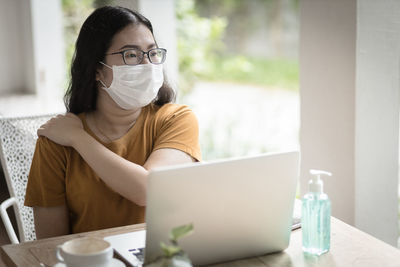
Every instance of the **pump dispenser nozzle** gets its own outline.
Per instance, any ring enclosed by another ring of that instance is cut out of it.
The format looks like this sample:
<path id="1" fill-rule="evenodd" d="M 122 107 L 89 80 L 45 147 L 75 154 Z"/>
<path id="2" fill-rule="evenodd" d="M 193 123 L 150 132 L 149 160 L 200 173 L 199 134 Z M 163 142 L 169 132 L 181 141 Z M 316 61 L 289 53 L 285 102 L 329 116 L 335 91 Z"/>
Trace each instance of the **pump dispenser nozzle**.
<path id="1" fill-rule="evenodd" d="M 323 182 L 321 178 L 321 175 L 331 176 L 333 175 L 329 172 L 324 171 L 320 170 L 315 170 L 311 169 L 310 172 L 311 175 L 313 175 L 311 180 L 309 182 L 309 190 L 310 192 L 321 193 L 323 192 Z"/>

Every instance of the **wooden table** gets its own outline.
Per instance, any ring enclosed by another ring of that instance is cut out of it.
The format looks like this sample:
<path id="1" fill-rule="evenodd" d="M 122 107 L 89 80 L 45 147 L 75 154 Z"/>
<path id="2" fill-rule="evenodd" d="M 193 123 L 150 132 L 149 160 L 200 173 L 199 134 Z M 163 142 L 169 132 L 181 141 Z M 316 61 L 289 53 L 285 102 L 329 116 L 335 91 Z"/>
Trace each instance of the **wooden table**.
<path id="1" fill-rule="evenodd" d="M 369 266 L 378 267 L 400 266 L 400 250 L 389 245 L 367 234 L 352 227 L 337 219 L 332 218 L 331 251 L 319 257 L 308 256 L 302 252 L 301 243 L 301 229 L 293 231 L 291 235 L 290 245 L 284 252 L 212 265 L 213 267 L 266 266 L 303 267 L 301 266 L 348 267 L 367 267 Z M 145 225 L 141 224 L 103 230 L 99 231 L 77 234 L 58 237 L 23 243 L 18 245 L 6 245 L 1 247 L 1 255 L 3 260 L 7 266 L 39 266 L 40 261 L 51 265 L 56 262 L 54 254 L 56 245 L 61 244 L 66 241 L 77 237 L 90 236 L 104 237 L 110 235 L 140 230 L 144 229 Z"/>

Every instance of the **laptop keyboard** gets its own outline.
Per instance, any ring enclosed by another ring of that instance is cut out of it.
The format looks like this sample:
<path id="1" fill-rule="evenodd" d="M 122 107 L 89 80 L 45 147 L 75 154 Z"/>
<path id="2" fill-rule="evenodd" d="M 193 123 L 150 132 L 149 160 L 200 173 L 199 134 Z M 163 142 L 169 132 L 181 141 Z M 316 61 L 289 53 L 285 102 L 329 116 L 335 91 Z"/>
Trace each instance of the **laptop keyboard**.
<path id="1" fill-rule="evenodd" d="M 129 249 L 128 251 L 132 254 L 142 263 L 144 262 L 144 248 L 136 248 L 134 249 Z"/>
<path id="2" fill-rule="evenodd" d="M 293 218 L 292 225 L 292 231 L 297 229 L 300 228 L 301 228 L 301 218 Z"/>

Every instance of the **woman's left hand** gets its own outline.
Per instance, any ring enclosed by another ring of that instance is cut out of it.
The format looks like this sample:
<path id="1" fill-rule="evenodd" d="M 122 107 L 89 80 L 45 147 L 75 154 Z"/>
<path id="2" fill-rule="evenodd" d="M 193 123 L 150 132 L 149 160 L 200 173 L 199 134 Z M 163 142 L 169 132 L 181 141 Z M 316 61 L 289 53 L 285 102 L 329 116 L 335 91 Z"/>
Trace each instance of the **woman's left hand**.
<path id="1" fill-rule="evenodd" d="M 39 128 L 37 132 L 38 136 L 44 136 L 56 143 L 65 146 L 73 146 L 74 140 L 79 137 L 79 134 L 82 134 L 84 131 L 82 122 L 79 117 L 72 113 L 68 113 L 65 115 L 59 115 L 51 119 L 44 124 Z"/>

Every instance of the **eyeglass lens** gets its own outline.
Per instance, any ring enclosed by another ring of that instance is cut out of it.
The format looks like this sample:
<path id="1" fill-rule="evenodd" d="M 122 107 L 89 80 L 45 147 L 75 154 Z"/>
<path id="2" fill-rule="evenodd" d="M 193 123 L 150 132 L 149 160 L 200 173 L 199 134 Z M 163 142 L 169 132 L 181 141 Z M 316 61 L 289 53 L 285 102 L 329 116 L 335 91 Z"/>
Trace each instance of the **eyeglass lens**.
<path id="1" fill-rule="evenodd" d="M 144 56 L 144 52 L 141 51 L 136 49 L 133 49 L 125 51 L 124 56 L 125 64 L 132 65 L 140 64 L 142 61 Z M 152 49 L 147 52 L 150 62 L 154 64 L 160 64 L 164 62 L 165 58 L 165 50 L 160 49 L 156 48 L 157 49 Z"/>

